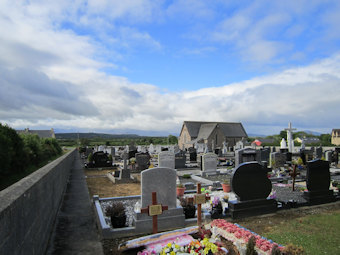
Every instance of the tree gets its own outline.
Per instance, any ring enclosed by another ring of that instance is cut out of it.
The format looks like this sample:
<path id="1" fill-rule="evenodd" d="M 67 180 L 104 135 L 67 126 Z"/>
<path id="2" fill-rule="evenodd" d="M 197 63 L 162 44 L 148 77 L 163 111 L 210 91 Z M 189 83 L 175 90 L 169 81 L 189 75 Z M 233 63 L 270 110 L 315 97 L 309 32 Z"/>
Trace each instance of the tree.
<path id="1" fill-rule="evenodd" d="M 322 145 L 327 146 L 331 145 L 331 135 L 329 134 L 322 134 L 321 133 L 320 138 Z"/>
<path id="2" fill-rule="evenodd" d="M 80 141 L 81 146 L 85 146 L 84 147 L 89 145 L 90 142 L 89 139 L 85 138 L 81 138 Z"/>
<path id="3" fill-rule="evenodd" d="M 280 132 L 280 137 L 282 138 L 287 139 L 287 131 L 283 130 Z"/>
<path id="4" fill-rule="evenodd" d="M 23 142 L 15 130 L 6 125 L 2 125 L 0 122 L 0 161 L 1 165 L 0 170 L 0 175 L 6 175 L 11 173 L 24 171 L 25 165 L 23 146 Z"/>
<path id="5" fill-rule="evenodd" d="M 176 136 L 170 135 L 168 137 L 169 144 L 177 144 L 178 142 L 178 140 Z"/>

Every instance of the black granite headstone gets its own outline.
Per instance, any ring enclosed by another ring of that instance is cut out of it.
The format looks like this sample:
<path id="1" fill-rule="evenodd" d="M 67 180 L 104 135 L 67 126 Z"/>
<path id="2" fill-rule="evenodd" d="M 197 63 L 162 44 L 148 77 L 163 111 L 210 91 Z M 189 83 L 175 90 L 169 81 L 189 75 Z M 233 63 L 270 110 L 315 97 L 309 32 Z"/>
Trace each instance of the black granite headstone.
<path id="1" fill-rule="evenodd" d="M 147 169 L 149 167 L 150 163 L 150 157 L 149 153 L 137 153 L 135 154 L 137 166 L 137 170 L 141 171 Z"/>
<path id="2" fill-rule="evenodd" d="M 306 182 L 308 191 L 327 190 L 329 190 L 330 182 L 330 175 L 329 166 L 328 162 L 321 160 L 317 160 L 309 161 L 307 164 L 307 178 Z"/>
<path id="3" fill-rule="evenodd" d="M 112 161 L 110 164 L 108 157 L 108 155 L 102 151 L 98 151 L 93 154 L 94 167 L 107 167 L 112 165 Z"/>
<path id="4" fill-rule="evenodd" d="M 272 188 L 271 181 L 268 179 L 267 174 L 263 169 L 263 168 L 259 163 L 255 162 L 247 162 L 249 163 L 244 163 L 239 166 L 234 172 L 232 176 L 231 185 L 232 185 L 232 189 L 237 196 L 240 201 L 252 200 L 257 199 L 266 199 L 270 193 Z"/>
<path id="5" fill-rule="evenodd" d="M 271 191 L 272 187 L 271 181 L 267 177 L 267 173 L 259 163 L 255 162 L 248 162 L 242 164 L 234 170 L 231 181 L 232 189 L 236 195 L 238 199 L 237 201 L 228 201 L 228 206 L 230 214 L 233 219 L 276 212 L 277 210 L 277 204 L 276 200 L 267 198 Z"/>
<path id="6" fill-rule="evenodd" d="M 186 156 L 184 152 L 180 152 L 175 154 L 175 168 L 177 169 L 181 168 L 185 168 L 186 166 Z"/>
<path id="7" fill-rule="evenodd" d="M 308 191 L 305 191 L 303 196 L 305 197 L 310 204 L 319 204 L 331 202 L 336 201 L 332 190 L 329 189 L 330 185 L 330 179 L 329 162 L 318 159 L 311 161 L 307 162 L 307 171 L 306 182 Z"/>

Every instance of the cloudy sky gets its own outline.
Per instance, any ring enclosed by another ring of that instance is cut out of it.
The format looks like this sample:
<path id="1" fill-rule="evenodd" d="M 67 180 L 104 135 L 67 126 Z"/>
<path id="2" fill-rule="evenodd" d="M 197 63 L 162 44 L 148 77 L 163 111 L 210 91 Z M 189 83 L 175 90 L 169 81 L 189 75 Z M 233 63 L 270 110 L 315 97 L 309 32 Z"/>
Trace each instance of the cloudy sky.
<path id="1" fill-rule="evenodd" d="M 32 129 L 49 128 L 67 131 L 118 133 L 139 132 L 143 134 L 179 134 L 183 120 L 237 122 L 242 122 L 248 134 L 276 134 L 291 123 L 299 130 L 310 130 L 329 134 L 333 128 L 340 128 L 340 1 L 314 0 L 259 1 L 193 0 L 106 0 L 58 0 L 24 1 L 0 0 L 0 121 L 18 129 L 28 127 Z"/>

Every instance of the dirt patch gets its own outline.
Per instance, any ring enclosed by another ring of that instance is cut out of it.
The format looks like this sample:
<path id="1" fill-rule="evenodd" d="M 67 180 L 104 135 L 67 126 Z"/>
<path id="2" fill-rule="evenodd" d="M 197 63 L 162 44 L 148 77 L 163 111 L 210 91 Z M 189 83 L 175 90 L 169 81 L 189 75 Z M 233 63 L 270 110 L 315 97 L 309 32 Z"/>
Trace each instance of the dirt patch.
<path id="1" fill-rule="evenodd" d="M 135 178 L 135 180 L 122 181 L 118 181 L 115 184 L 106 177 L 106 173 L 113 171 L 111 170 L 103 170 L 99 171 L 87 170 L 85 172 L 88 189 L 89 189 L 90 197 L 93 197 L 93 195 L 97 195 L 101 198 L 108 197 L 129 196 L 136 195 L 141 195 L 141 190 L 140 179 L 139 175 L 133 175 Z"/>

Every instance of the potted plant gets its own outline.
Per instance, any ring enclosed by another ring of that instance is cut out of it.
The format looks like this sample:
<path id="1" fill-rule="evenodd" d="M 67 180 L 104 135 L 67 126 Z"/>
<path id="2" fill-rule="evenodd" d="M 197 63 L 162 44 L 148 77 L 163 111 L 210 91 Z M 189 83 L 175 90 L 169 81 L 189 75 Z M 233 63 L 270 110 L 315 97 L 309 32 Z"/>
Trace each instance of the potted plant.
<path id="1" fill-rule="evenodd" d="M 231 191 L 230 183 L 230 179 L 225 179 L 222 184 L 223 191 L 227 193 Z"/>
<path id="2" fill-rule="evenodd" d="M 194 201 L 193 197 L 189 197 L 185 199 L 183 198 L 180 199 L 180 203 L 183 208 L 183 211 L 186 219 L 189 218 L 193 218 L 195 217 L 196 209 L 195 204 L 194 206 Z"/>
<path id="3" fill-rule="evenodd" d="M 106 216 L 109 216 L 111 219 L 111 223 L 113 228 L 120 228 L 125 227 L 126 221 L 125 205 L 121 202 L 116 202 L 106 208 Z"/>
<path id="4" fill-rule="evenodd" d="M 222 204 L 219 198 L 220 197 L 215 196 L 211 202 L 211 210 L 210 215 L 211 213 L 211 218 L 214 219 L 220 218 L 223 212 Z"/>
<path id="5" fill-rule="evenodd" d="M 178 185 L 177 183 L 176 192 L 177 197 L 181 197 L 183 196 L 185 191 L 185 186 L 184 188 L 183 184 L 179 183 Z"/>

